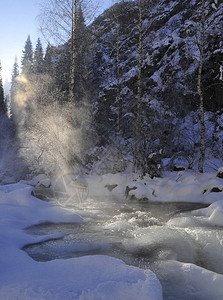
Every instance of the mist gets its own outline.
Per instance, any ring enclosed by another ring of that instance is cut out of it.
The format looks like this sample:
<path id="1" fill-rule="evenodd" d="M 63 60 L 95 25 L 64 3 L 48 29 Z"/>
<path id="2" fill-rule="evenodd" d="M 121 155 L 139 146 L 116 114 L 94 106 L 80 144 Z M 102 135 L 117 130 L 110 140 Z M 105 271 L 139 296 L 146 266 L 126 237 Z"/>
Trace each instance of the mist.
<path id="1" fill-rule="evenodd" d="M 53 79 L 48 75 L 29 76 L 29 78 L 22 74 L 17 80 L 19 87 L 16 92 L 12 104 L 12 118 L 16 128 L 16 135 L 19 145 L 19 153 L 28 165 L 31 171 L 35 173 L 44 173 L 50 176 L 55 175 L 77 172 L 83 163 L 84 155 L 89 143 L 87 136 L 87 132 L 90 127 L 89 108 L 87 105 L 73 105 L 72 112 L 72 121 L 68 123 L 68 103 L 66 94 L 53 86 Z"/>

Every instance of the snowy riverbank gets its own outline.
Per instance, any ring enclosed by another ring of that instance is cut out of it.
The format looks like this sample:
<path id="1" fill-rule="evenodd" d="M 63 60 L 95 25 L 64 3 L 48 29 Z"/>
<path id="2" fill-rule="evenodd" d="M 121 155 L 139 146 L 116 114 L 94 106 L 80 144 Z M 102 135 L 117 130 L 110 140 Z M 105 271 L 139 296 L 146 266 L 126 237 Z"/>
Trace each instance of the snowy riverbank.
<path id="1" fill-rule="evenodd" d="M 172 257 L 164 261 L 161 260 L 153 265 L 152 271 L 127 265 L 120 260 L 111 257 L 100 255 L 79 257 L 65 260 L 59 259 L 47 262 L 37 262 L 33 260 L 22 249 L 25 245 L 61 237 L 60 233 L 44 236 L 32 236 L 22 230 L 29 226 L 46 222 L 61 223 L 80 223 L 85 221 L 73 210 L 55 207 L 30 195 L 34 187 L 22 183 L 0 186 L 0 244 L 0 299 L 12 300 L 51 299 L 66 300 L 70 299 L 95 300 L 127 300 L 131 299 L 150 300 L 163 299 L 161 285 L 154 272 L 158 275 L 159 279 L 167 274 L 167 281 L 161 284 L 166 284 L 165 291 L 174 298 L 169 298 L 164 295 L 164 299 L 185 299 L 181 296 L 182 291 L 193 299 L 208 300 L 212 299 L 221 300 L 223 293 L 223 268 L 218 267 L 220 271 L 213 271 L 197 266 L 189 261 L 191 257 L 195 254 L 191 244 L 182 239 L 186 231 L 195 241 L 199 235 L 203 241 L 203 247 L 212 260 L 215 268 L 223 264 L 222 255 L 222 240 L 218 233 L 213 241 L 205 235 L 203 229 L 197 230 L 200 225 L 207 229 L 211 226 L 223 226 L 223 179 L 217 178 L 215 173 L 200 174 L 189 172 L 174 172 L 166 174 L 164 178 L 147 179 L 140 180 L 124 174 L 97 176 L 90 176 L 86 178 L 89 187 L 90 197 L 97 201 L 97 196 L 112 196 L 122 201 L 131 201 L 130 197 L 148 199 L 152 201 L 198 202 L 206 204 L 213 203 L 208 207 L 193 211 L 186 216 L 177 215 L 168 222 L 165 231 L 159 226 L 141 229 L 137 227 L 134 229 L 135 239 L 128 247 L 147 247 L 151 242 L 151 237 L 159 239 L 161 243 L 165 240 L 173 247 L 188 247 L 188 262 Z M 172 239 L 172 228 L 179 231 L 179 241 L 177 236 Z M 182 226 L 184 230 L 182 234 L 181 230 Z"/>
<path id="2" fill-rule="evenodd" d="M 87 178 L 91 196 L 99 196 L 103 195 L 107 196 L 111 195 L 120 199 L 131 198 L 142 200 L 142 199 L 155 202 L 186 202 L 210 204 L 219 200 L 223 199 L 223 179 L 216 176 L 217 172 L 204 173 L 202 174 L 191 171 L 181 171 L 177 172 L 168 172 L 164 173 L 162 178 L 156 178 L 144 177 L 142 180 L 137 174 L 125 174 L 121 173 L 115 174 L 109 174 L 98 176 L 90 176 Z"/>
<path id="3" fill-rule="evenodd" d="M 24 245 L 53 238 L 58 238 L 60 235 L 33 237 L 24 232 L 23 229 L 34 224 L 45 222 L 82 222 L 81 218 L 67 210 L 54 207 L 31 196 L 32 188 L 21 184 L 5 186 L 0 187 L 0 221 L 1 225 L 0 234 L 0 300 L 19 300 L 42 299 L 48 300 L 89 299 L 146 299 L 157 300 L 162 299 L 162 292 L 160 284 L 155 275 L 149 270 L 145 271 L 135 267 L 126 265 L 121 261 L 110 257 L 102 256 L 93 256 L 83 257 L 66 260 L 59 260 L 43 263 L 34 261 L 21 249 Z"/>

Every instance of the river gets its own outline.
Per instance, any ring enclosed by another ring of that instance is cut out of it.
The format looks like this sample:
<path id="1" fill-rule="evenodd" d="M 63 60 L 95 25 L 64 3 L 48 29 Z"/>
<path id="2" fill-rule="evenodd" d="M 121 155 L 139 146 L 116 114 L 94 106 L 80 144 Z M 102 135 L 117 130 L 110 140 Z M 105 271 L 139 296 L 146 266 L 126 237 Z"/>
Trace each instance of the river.
<path id="1" fill-rule="evenodd" d="M 102 197 L 96 200 L 90 198 L 81 203 L 73 203 L 66 207 L 83 217 L 85 223 L 81 224 L 55 224 L 45 223 L 27 228 L 26 232 L 32 235 L 39 235 L 61 234 L 61 238 L 54 238 L 38 244 L 27 245 L 23 248 L 35 261 L 47 261 L 55 259 L 65 259 L 88 255 L 108 255 L 121 259 L 127 264 L 136 266 L 145 269 L 149 268 L 155 273 L 160 280 L 164 290 L 164 299 L 171 299 L 170 294 L 171 287 L 174 283 L 169 278 L 168 272 L 164 275 L 163 269 L 160 266 L 160 262 L 168 262 L 173 261 L 185 263 L 191 263 L 204 268 L 218 273 L 223 274 L 223 264 L 219 263 L 219 259 L 223 250 L 223 246 L 221 242 L 223 239 L 223 232 L 222 228 L 211 227 L 198 225 L 188 226 L 188 222 L 183 226 L 177 226 L 172 220 L 180 219 L 181 223 L 186 218 L 190 218 L 190 211 L 204 207 L 204 205 L 196 203 L 153 203 L 145 201 L 131 201 L 108 198 Z M 186 294 L 178 299 L 188 299 Z M 52 204 L 59 205 L 55 199 Z M 181 294 L 180 290 L 174 294 Z M 207 245 L 210 245 L 207 252 Z"/>

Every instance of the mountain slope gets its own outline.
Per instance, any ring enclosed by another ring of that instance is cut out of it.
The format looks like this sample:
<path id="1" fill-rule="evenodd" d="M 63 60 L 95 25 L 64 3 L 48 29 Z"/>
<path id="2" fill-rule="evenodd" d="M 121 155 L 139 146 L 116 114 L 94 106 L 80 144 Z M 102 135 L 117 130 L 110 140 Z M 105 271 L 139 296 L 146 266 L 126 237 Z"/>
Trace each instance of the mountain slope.
<path id="1" fill-rule="evenodd" d="M 143 63 L 142 80 L 143 96 L 146 102 L 154 100 L 163 101 L 170 108 L 178 112 L 182 115 L 197 107 L 198 101 L 196 86 L 199 52 L 197 43 L 199 39 L 200 13 L 199 1 L 194 0 L 174 1 L 155 1 L 151 6 L 149 1 L 144 1 L 143 12 Z M 113 6 L 93 22 L 92 28 L 97 46 L 97 51 L 95 55 L 95 79 L 99 88 L 99 103 L 108 102 L 110 106 L 114 105 L 117 85 L 116 64 L 117 27 L 119 30 L 120 74 L 121 95 L 124 102 L 124 111 L 129 112 L 129 102 L 134 106 L 137 91 L 138 37 L 138 17 L 137 4 L 133 2 L 124 2 Z M 219 3 L 217 12 L 208 2 L 208 7 L 206 25 L 207 29 L 205 34 L 206 38 L 205 43 L 204 76 L 203 85 L 205 89 L 205 102 L 208 109 L 217 109 L 222 108 L 223 102 L 222 90 L 223 88 L 219 70 L 223 62 L 222 38 L 223 16 L 223 4 Z M 210 96 L 213 102 L 210 106 Z"/>

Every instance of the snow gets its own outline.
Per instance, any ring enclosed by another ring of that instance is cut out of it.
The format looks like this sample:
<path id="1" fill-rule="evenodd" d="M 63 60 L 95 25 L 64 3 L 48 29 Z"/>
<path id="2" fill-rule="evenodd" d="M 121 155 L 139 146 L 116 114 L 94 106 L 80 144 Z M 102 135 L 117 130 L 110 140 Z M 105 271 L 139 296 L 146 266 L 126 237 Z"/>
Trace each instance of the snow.
<path id="1" fill-rule="evenodd" d="M 139 212 L 126 219 L 125 213 L 116 216 L 112 222 L 107 222 L 104 226 L 105 230 L 122 231 L 129 231 L 135 239 L 123 238 L 123 246 L 133 253 L 150 250 L 158 259 L 143 269 L 125 264 L 122 260 L 102 255 L 94 255 L 62 260 L 58 259 L 47 262 L 37 262 L 33 260 L 21 249 L 26 245 L 62 238 L 62 234 L 58 233 L 43 235 L 29 235 L 24 229 L 35 224 L 48 223 L 76 223 L 80 224 L 85 221 L 71 209 L 64 209 L 57 207 L 31 196 L 35 184 L 47 178 L 41 175 L 38 182 L 35 177 L 32 185 L 28 185 L 23 182 L 0 186 L 0 293 L 0 299 L 12 300 L 17 299 L 80 299 L 84 300 L 115 299 L 121 299 L 159 300 L 163 299 L 162 286 L 165 292 L 164 299 L 196 299 L 205 300 L 214 299 L 218 300 L 222 299 L 223 274 L 221 276 L 223 263 L 222 252 L 222 246 L 223 236 L 216 226 L 223 226 L 223 179 L 216 177 L 216 172 L 200 174 L 190 171 L 166 172 L 164 177 L 152 179 L 148 177 L 141 179 L 139 175 L 127 173 L 109 174 L 98 176 L 87 175 L 86 179 L 91 197 L 102 196 L 111 196 L 120 200 L 130 201 L 131 195 L 138 199 L 146 198 L 154 202 L 191 202 L 210 203 L 209 207 L 196 210 L 186 214 L 173 216 L 166 224 L 161 224 L 158 219 L 152 217 L 145 212 Z M 208 270 L 195 265 L 200 249 L 204 252 Z M 140 226 L 140 219 L 153 225 L 144 228 Z M 105 185 L 116 186 L 110 191 Z M 219 188 L 219 192 L 212 192 L 213 188 Z M 126 193 L 126 186 L 129 190 L 128 197 Z"/>
<path id="2" fill-rule="evenodd" d="M 107 196 L 111 195 L 120 199 L 126 199 L 126 193 L 129 188 L 128 195 L 140 200 L 141 199 L 146 198 L 150 201 L 157 202 L 186 202 L 210 204 L 219 200 L 223 199 L 223 179 L 216 177 L 217 173 L 211 172 L 202 174 L 192 171 L 180 171 L 178 172 L 166 172 L 163 174 L 163 178 L 156 178 L 152 179 L 148 176 L 146 176 L 142 179 L 136 174 L 124 174 L 120 173 L 103 175 L 96 177 L 89 176 L 87 179 L 91 197 L 92 196 Z M 117 185 L 112 191 L 108 191 L 105 185 Z M 219 189 L 219 192 L 213 192 L 214 187 L 215 188 Z"/>
<path id="3" fill-rule="evenodd" d="M 51 184 L 51 180 L 44 174 L 40 174 L 33 179 L 33 180 L 35 184 L 35 186 L 41 186 L 41 185 L 45 187 L 50 187 Z"/>
<path id="4" fill-rule="evenodd" d="M 211 225 L 216 226 L 223 226 L 223 199 L 218 201 L 217 201 L 212 204 L 208 207 L 194 212 L 193 215 L 197 217 L 203 217 L 204 220 Z"/>
<path id="5" fill-rule="evenodd" d="M 222 300 L 222 296 L 223 290 L 222 291 L 223 276 L 196 266 L 194 264 L 177 262 L 178 261 L 169 260 L 169 261 L 157 263 L 154 267 L 155 271 L 160 274 L 162 284 L 166 286 L 168 295 L 170 295 L 164 299 L 170 300 L 175 299 L 187 300 L 189 299 L 204 300 L 208 300 L 213 299 L 218 300 Z"/>
<path id="6" fill-rule="evenodd" d="M 0 291 L 1 299 L 77 299 L 81 299 L 85 300 L 90 299 L 127 299 L 136 299 L 137 296 L 140 299 L 162 299 L 160 287 L 156 278 L 150 271 L 143 271 L 133 267 L 129 267 L 119 260 L 103 256 L 83 257 L 64 261 L 60 260 L 37 264 L 35 266 L 23 256 L 20 254 L 20 262 L 16 267 L 12 266 L 14 274 L 13 275 L 9 271 L 4 274 L 3 287 Z"/>
<path id="7" fill-rule="evenodd" d="M 36 198 L 30 195 L 34 187 L 19 183 L 13 185 L 1 186 L 0 191 L 0 263 L 1 267 L 0 272 L 0 299 L 9 300 L 20 299 L 29 300 L 27 299 L 67 300 L 72 299 L 93 300 L 106 299 L 110 300 L 117 299 L 139 299 L 162 300 L 162 288 L 156 276 L 149 270 L 142 270 L 132 266 L 128 266 L 120 260 L 104 256 L 88 256 L 64 260 L 56 260 L 48 262 L 34 262 L 25 252 L 21 250 L 25 245 L 51 239 L 60 238 L 59 234 L 44 236 L 33 236 L 29 235 L 22 230 L 27 227 L 36 224 L 48 222 L 61 223 L 71 222 L 78 223 L 84 222 L 81 217 L 68 210 L 55 207 Z"/>
<path id="8" fill-rule="evenodd" d="M 169 300 L 176 299 L 186 300 L 188 299 L 205 300 L 214 299 L 221 300 L 223 293 L 223 281 L 222 268 L 223 264 L 222 249 L 223 233 L 221 229 L 223 225 L 223 192 L 210 192 L 214 188 L 223 189 L 223 179 L 217 178 L 216 172 L 201 174 L 190 171 L 183 171 L 179 172 L 167 172 L 163 178 L 157 178 L 151 179 L 147 177 L 141 179 L 135 174 L 107 174 L 101 177 L 97 187 L 103 195 L 103 187 L 108 183 L 113 185 L 118 184 L 110 193 L 105 189 L 106 193 L 116 197 L 119 192 L 120 199 L 125 198 L 125 188 L 136 188 L 128 193 L 138 197 L 147 197 L 148 201 L 153 202 L 161 201 L 166 202 L 178 201 L 189 202 L 213 203 L 206 208 L 199 209 L 186 214 L 178 214 L 174 216 L 164 225 L 154 218 L 153 219 L 154 225 L 142 228 L 137 222 L 142 219 L 146 222 L 153 222 L 148 213 L 143 216 L 136 216 L 131 218 L 127 221 L 124 214 L 117 215 L 113 222 L 107 224 L 105 228 L 117 231 L 131 231 L 132 239 L 128 238 L 123 239 L 124 248 L 134 254 L 143 253 L 147 256 L 149 250 L 151 256 L 155 256 L 157 260 L 148 266 L 154 272 L 161 282 L 164 292 L 164 298 Z M 195 265 L 199 259 L 206 268 Z M 93 187 L 94 179 L 92 177 L 88 179 Z M 90 187 L 90 193 L 95 192 Z"/>

